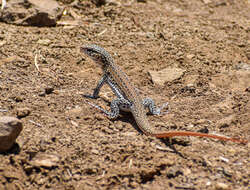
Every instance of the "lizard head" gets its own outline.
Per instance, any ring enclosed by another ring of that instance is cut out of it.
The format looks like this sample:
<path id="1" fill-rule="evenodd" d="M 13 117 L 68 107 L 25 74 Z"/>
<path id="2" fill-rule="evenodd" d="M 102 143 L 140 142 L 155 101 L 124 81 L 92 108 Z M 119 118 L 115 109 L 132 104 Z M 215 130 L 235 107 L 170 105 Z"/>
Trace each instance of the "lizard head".
<path id="1" fill-rule="evenodd" d="M 96 45 L 87 45 L 82 47 L 81 46 L 81 51 L 87 55 L 93 60 L 104 68 L 105 67 L 109 65 L 109 64 L 113 62 L 111 55 L 104 49 Z"/>

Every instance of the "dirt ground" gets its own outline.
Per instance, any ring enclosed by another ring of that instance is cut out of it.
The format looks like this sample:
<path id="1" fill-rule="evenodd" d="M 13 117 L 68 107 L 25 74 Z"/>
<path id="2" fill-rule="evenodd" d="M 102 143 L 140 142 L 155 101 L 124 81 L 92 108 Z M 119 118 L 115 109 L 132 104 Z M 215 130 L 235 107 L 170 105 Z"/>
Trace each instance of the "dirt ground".
<path id="1" fill-rule="evenodd" d="M 131 114 L 121 114 L 116 120 L 111 120 L 84 102 L 83 94 L 91 94 L 102 74 L 101 69 L 78 50 L 84 44 L 99 44 L 112 54 L 115 61 L 128 75 L 133 82 L 141 91 L 143 96 L 148 96 L 154 99 L 158 105 L 169 102 L 169 113 L 159 116 L 147 115 L 152 127 L 161 130 L 174 130 L 201 131 L 250 140 L 250 45 L 250 0 L 180 0 L 112 1 L 106 5 L 96 6 L 92 1 L 82 1 L 74 5 L 67 0 L 59 2 L 79 16 L 81 22 L 77 25 L 50 27 L 25 27 L 0 23 L 0 109 L 4 109 L 8 112 L 1 111 L 0 116 L 6 115 L 20 117 L 24 128 L 17 140 L 17 144 L 9 152 L 0 154 L 0 189 L 152 189 L 249 189 L 250 167 L 249 142 L 245 145 L 203 138 L 187 137 L 176 137 L 171 141 L 145 136 L 138 130 Z M 186 70 L 180 79 L 168 82 L 161 86 L 154 83 L 149 74 L 149 70 L 158 71 L 168 67 L 176 67 Z M 37 166 L 33 160 L 38 154 L 54 155 L 57 159 L 51 167 Z M 105 108 L 109 105 L 106 99 L 111 100 L 112 96 L 111 90 L 106 86 L 102 90 L 100 99 L 91 101 Z M 61 20 L 74 20 L 73 15 L 64 15 Z"/>

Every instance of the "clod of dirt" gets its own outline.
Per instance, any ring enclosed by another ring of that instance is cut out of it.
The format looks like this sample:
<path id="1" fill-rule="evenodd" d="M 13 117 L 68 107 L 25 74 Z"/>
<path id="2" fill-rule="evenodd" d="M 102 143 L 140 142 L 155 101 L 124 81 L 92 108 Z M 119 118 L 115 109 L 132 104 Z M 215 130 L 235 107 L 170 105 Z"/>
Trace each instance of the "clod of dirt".
<path id="1" fill-rule="evenodd" d="M 178 79 L 184 74 L 185 70 L 178 68 L 174 68 L 168 67 L 170 68 L 166 68 L 160 71 L 149 71 L 149 73 L 154 84 L 163 85 L 164 85 L 165 82 L 170 82 L 174 80 Z"/>
<path id="2" fill-rule="evenodd" d="M 63 7 L 59 5 L 56 1 L 52 0 L 42 0 L 44 1 L 36 0 L 9 0 L 4 10 L 0 12 L 0 21 L 2 21 L 11 24 L 30 26 L 54 26 L 56 25 L 56 21 L 61 17 L 63 11 Z"/>
<path id="3" fill-rule="evenodd" d="M 4 117 L 0 117 L 0 152 L 6 151 L 10 149 L 14 143 L 16 139 L 22 130 L 23 128 L 21 121 L 20 122 L 17 118 L 6 116 L 2 116 Z"/>
<path id="4" fill-rule="evenodd" d="M 23 118 L 29 115 L 31 111 L 30 110 L 29 108 L 18 108 L 17 111 L 17 118 L 20 118 L 18 119 Z"/>
<path id="5" fill-rule="evenodd" d="M 30 164 L 36 167 L 43 167 L 50 168 L 54 166 L 57 166 L 58 165 L 60 160 L 60 156 L 59 156 L 55 154 L 39 153 L 31 160 Z"/>

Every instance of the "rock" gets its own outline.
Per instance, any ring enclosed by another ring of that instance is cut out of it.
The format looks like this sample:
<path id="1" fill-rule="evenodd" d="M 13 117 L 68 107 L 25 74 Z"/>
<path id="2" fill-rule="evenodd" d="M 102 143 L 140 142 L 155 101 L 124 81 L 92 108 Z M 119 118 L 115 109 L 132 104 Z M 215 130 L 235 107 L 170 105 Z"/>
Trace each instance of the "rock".
<path id="1" fill-rule="evenodd" d="M 63 7 L 59 6 L 59 4 L 54 0 L 41 0 L 43 1 L 37 0 L 9 0 L 4 10 L 0 12 L 0 21 L 2 21 L 11 24 L 30 26 L 55 26 L 57 21 L 61 16 L 63 12 Z"/>
<path id="2" fill-rule="evenodd" d="M 34 157 L 30 162 L 31 165 L 37 167 L 43 167 L 50 168 L 54 166 L 57 166 L 58 165 L 61 158 L 58 155 L 54 154 L 41 153 L 37 153 Z"/>
<path id="3" fill-rule="evenodd" d="M 166 68 L 160 71 L 149 71 L 149 73 L 153 82 L 154 83 L 160 85 L 164 85 L 165 82 L 170 82 L 174 80 L 178 79 L 182 76 L 185 71 L 185 70 L 178 68 L 174 68 L 168 67 L 170 68 Z"/>
<path id="4" fill-rule="evenodd" d="M 18 108 L 17 111 L 16 115 L 17 113 L 17 117 L 18 119 L 23 118 L 29 115 L 31 111 L 30 110 L 29 108 Z"/>
<path id="5" fill-rule="evenodd" d="M 21 121 L 16 118 L 7 116 L 2 116 L 4 117 L 0 117 L 0 152 L 6 151 L 10 149 L 15 142 L 16 139 L 22 130 L 23 128 Z"/>

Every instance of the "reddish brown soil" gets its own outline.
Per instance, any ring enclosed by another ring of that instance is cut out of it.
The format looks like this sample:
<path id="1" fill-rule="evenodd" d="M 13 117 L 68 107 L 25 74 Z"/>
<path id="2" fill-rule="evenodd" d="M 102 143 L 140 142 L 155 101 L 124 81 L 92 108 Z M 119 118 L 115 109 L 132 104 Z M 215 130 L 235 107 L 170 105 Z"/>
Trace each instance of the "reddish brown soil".
<path id="1" fill-rule="evenodd" d="M 67 27 L 61 26 L 46 28 L 14 26 L 0 23 L 0 64 L 0 108 L 9 110 L 5 112 L 0 112 L 0 116 L 6 115 L 15 116 L 24 109 L 30 110 L 30 114 L 21 119 L 25 127 L 17 140 L 17 145 L 8 153 L 0 154 L 0 189 L 207 189 L 249 189 L 250 166 L 249 143 L 245 145 L 208 139 L 191 137 L 177 137 L 172 139 L 172 147 L 169 142 L 145 136 L 138 131 L 131 114 L 122 114 L 117 120 L 111 120 L 85 103 L 82 95 L 91 93 L 102 74 L 101 69 L 79 51 L 79 47 L 85 44 L 95 43 L 107 49 L 113 56 L 116 62 L 128 75 L 145 96 L 152 97 L 159 105 L 168 101 L 170 105 L 169 113 L 162 116 L 148 116 L 151 126 L 163 130 L 176 130 L 203 131 L 250 140 L 250 106 L 249 97 L 250 21 L 250 3 L 246 0 L 211 0 L 209 4 L 196 0 L 162 0 L 154 1 L 148 0 L 145 4 L 131 1 L 120 1 L 120 5 L 112 5 L 96 6 L 89 1 L 82 1 L 81 6 L 69 6 L 69 1 L 61 2 L 80 17 L 79 25 Z M 161 70 L 167 67 L 177 67 L 187 70 L 180 79 L 167 83 L 163 86 L 154 85 L 148 73 L 149 70 Z M 53 153 L 60 156 L 60 161 L 53 168 L 35 167 L 29 162 L 37 152 Z M 102 99 L 92 101 L 108 109 L 108 104 L 103 98 L 111 99 L 111 90 L 106 86 L 102 90 Z M 44 93 L 45 89 L 54 89 L 52 93 Z M 75 19 L 65 15 L 64 20 Z"/>

